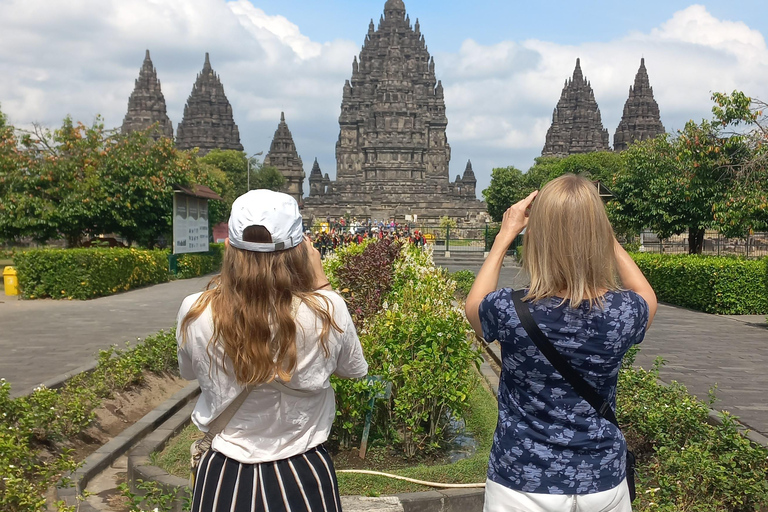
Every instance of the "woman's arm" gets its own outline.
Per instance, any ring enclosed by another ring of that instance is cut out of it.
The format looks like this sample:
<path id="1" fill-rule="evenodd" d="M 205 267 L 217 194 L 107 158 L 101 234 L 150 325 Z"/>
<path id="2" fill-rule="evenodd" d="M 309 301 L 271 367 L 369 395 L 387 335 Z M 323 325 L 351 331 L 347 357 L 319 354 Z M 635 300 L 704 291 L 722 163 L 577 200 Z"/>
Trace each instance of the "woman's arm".
<path id="1" fill-rule="evenodd" d="M 496 290 L 503 259 L 509 246 L 519 234 L 528 224 L 527 210 L 537 195 L 538 191 L 534 191 L 529 196 L 510 207 L 504 214 L 501 228 L 496 238 L 489 254 L 481 268 L 469 293 L 465 305 L 465 311 L 467 318 L 478 336 L 483 337 L 482 327 L 479 316 L 479 306 L 485 296 Z"/>
<path id="2" fill-rule="evenodd" d="M 634 261 L 620 244 L 615 240 L 614 247 L 618 265 L 618 271 L 624 287 L 635 292 L 645 300 L 649 308 L 649 316 L 646 331 L 650 326 L 657 310 L 657 299 L 654 291 L 651 286 Z"/>

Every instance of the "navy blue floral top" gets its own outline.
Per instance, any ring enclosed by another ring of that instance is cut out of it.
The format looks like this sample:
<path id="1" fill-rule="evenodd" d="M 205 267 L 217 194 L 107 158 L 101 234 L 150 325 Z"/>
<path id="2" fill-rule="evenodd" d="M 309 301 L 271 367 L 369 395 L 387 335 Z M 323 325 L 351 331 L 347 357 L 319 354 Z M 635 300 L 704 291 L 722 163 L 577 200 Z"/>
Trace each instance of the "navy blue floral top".
<path id="1" fill-rule="evenodd" d="M 548 494 L 590 494 L 615 488 L 625 477 L 626 443 L 620 430 L 599 415 L 559 374 L 528 337 L 517 316 L 509 287 L 495 291 L 484 298 L 478 309 L 486 341 L 499 340 L 502 353 L 502 371 L 498 393 L 499 416 L 489 463 L 488 479 L 517 491 Z M 567 303 L 561 306 L 562 298 L 551 298 L 528 304 L 534 319 L 547 337 L 575 369 L 615 408 L 617 377 L 622 358 L 629 348 L 643 339 L 649 313 L 646 301 L 633 291 L 606 292 L 603 307 L 590 308 L 588 300 L 575 309 Z"/>

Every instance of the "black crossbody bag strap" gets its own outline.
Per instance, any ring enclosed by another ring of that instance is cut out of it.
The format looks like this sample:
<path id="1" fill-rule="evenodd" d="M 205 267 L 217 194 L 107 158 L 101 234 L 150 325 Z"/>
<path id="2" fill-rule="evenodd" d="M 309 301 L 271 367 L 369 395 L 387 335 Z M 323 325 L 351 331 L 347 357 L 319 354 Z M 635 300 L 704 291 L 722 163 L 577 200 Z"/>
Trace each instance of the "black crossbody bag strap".
<path id="1" fill-rule="evenodd" d="M 604 418 L 619 428 L 615 414 L 609 403 L 600 396 L 595 390 L 567 361 L 556 349 L 544 334 L 535 322 L 527 305 L 521 300 L 525 294 L 524 290 L 513 291 L 512 296 L 516 311 L 523 327 L 533 342 L 565 380 L 569 382 L 576 392 L 584 399 Z"/>

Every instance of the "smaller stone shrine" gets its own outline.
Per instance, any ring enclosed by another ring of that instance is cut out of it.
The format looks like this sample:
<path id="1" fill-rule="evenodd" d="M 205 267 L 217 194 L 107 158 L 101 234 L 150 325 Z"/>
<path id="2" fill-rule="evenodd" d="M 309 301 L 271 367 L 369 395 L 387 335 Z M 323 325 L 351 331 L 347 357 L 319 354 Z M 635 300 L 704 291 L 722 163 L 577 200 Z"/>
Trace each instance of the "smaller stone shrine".
<path id="1" fill-rule="evenodd" d="M 614 151 L 623 151 L 633 142 L 653 138 L 666 132 L 661 122 L 659 107 L 653 96 L 653 92 L 643 58 L 641 58 L 640 67 L 635 77 L 634 84 L 629 90 L 629 96 L 624 106 L 623 115 L 614 136 Z"/>
<path id="2" fill-rule="evenodd" d="M 206 53 L 204 65 L 195 82 L 191 93 L 185 106 L 183 118 L 177 129 L 176 146 L 183 151 L 199 147 L 199 155 L 204 155 L 214 149 L 243 151 L 243 147 L 240 141 L 240 137 L 238 128 L 234 121 L 232 108 L 225 94 L 224 89 L 219 77 L 212 69 L 208 53 Z"/>
<path id="3" fill-rule="evenodd" d="M 580 59 L 576 59 L 576 66 L 571 79 L 566 80 L 561 96 L 553 113 L 552 123 L 546 135 L 546 140 L 541 156 L 556 156 L 561 157 L 573 154 L 610 150 L 608 131 L 603 126 L 599 109 L 590 83 L 583 75 L 580 64 Z"/>
<path id="4" fill-rule="evenodd" d="M 286 185 L 283 191 L 295 198 L 300 206 L 303 202 L 303 187 L 305 175 L 302 161 L 297 151 L 291 132 L 286 123 L 284 113 L 281 111 L 281 118 L 271 143 L 270 149 L 264 160 L 264 165 L 277 168 L 286 179 Z M 316 159 L 314 164 L 317 165 Z"/>
<path id="5" fill-rule="evenodd" d="M 156 138 L 163 137 L 173 138 L 173 125 L 167 114 L 166 103 L 157 74 L 150 57 L 150 52 L 146 49 L 146 54 L 132 93 L 128 101 L 128 109 L 121 128 L 123 134 L 144 130 L 157 123 Z"/>

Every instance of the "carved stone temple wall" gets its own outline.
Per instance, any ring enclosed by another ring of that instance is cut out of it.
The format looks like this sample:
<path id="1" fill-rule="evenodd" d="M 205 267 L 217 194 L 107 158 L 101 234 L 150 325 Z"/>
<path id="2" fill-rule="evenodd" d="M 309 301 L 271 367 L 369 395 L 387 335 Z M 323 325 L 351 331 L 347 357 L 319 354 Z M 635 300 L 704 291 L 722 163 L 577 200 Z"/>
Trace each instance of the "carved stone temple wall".
<path id="1" fill-rule="evenodd" d="M 176 145 L 179 149 L 186 150 L 200 147 L 199 155 L 205 155 L 212 149 L 235 150 L 242 151 L 243 147 L 240 141 L 240 137 L 238 128 L 234 121 L 232 108 L 225 94 L 224 89 L 219 77 L 212 69 L 208 53 L 206 53 L 203 69 L 198 75 L 184 109 L 183 118 L 177 129 Z"/>
<path id="2" fill-rule="evenodd" d="M 304 191 L 303 187 L 305 175 L 302 161 L 297 151 L 291 132 L 286 124 L 284 112 L 281 116 L 280 122 L 272 140 L 269 152 L 264 159 L 264 165 L 277 168 L 286 179 L 286 185 L 284 191 L 296 199 L 297 203 L 301 205 L 303 201 Z"/>
<path id="3" fill-rule="evenodd" d="M 476 180 L 469 163 L 463 175 L 451 183 L 449 173 L 451 151 L 446 135 L 447 120 L 443 86 L 436 78 L 434 58 L 430 56 L 418 20 L 412 25 L 402 0 L 388 0 L 377 27 L 371 20 L 362 50 L 352 63 L 352 76 L 344 85 L 339 123 L 340 131 L 336 147 L 336 180 L 331 180 L 315 165 L 310 175 L 310 194 L 304 201 L 305 217 L 336 217 L 347 214 L 360 218 L 387 219 L 391 217 L 402 219 L 407 215 L 417 215 L 419 224 L 437 222 L 441 216 L 450 216 L 462 223 L 475 224 L 485 217 L 486 205 L 475 197 Z"/>
<path id="4" fill-rule="evenodd" d="M 665 132 L 664 126 L 661 122 L 659 107 L 653 96 L 653 92 L 645 65 L 644 58 L 641 58 L 640 67 L 635 78 L 634 85 L 630 86 L 628 98 L 624 106 L 623 115 L 614 136 L 614 151 L 623 151 L 633 142 L 653 138 Z"/>
<path id="5" fill-rule="evenodd" d="M 544 147 L 542 151 L 542 156 L 567 156 L 573 154 L 610 150 L 608 131 L 603 128 L 600 112 L 590 83 L 583 75 L 579 59 L 576 60 L 576 66 L 571 79 L 566 80 L 561 96 L 553 113 L 552 123 L 547 133 Z"/>
<path id="6" fill-rule="evenodd" d="M 150 57 L 150 52 L 146 49 L 146 54 L 132 93 L 128 101 L 128 109 L 121 128 L 122 133 L 144 130 L 157 123 L 157 136 L 173 138 L 173 125 L 167 114 L 166 103 L 157 74 Z"/>

